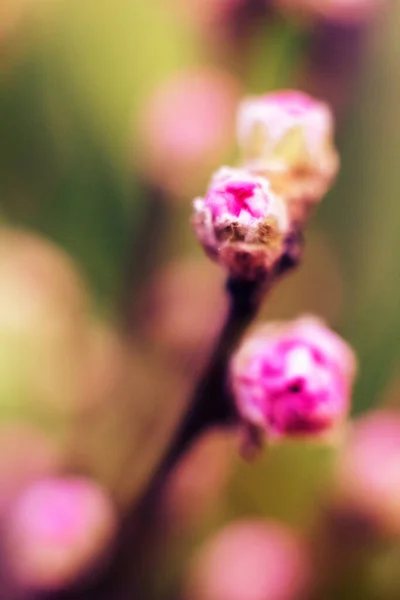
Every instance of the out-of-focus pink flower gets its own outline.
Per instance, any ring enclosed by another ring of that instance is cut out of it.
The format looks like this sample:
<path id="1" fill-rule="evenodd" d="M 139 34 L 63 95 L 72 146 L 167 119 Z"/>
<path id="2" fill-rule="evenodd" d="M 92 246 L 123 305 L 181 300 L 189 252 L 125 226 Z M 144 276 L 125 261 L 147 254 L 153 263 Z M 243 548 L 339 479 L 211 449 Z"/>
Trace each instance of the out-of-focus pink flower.
<path id="1" fill-rule="evenodd" d="M 303 317 L 293 322 L 271 324 L 256 330 L 242 345 L 232 359 L 231 370 L 231 382 L 239 414 L 245 422 L 266 432 L 271 437 L 318 434 L 326 431 L 343 421 L 348 412 L 352 385 L 355 372 L 355 357 L 348 345 L 336 334 L 327 328 L 322 321 L 311 317 Z"/>
<path id="2" fill-rule="evenodd" d="M 145 299 L 145 317 L 144 322 L 145 332 L 156 347 L 163 349 L 172 367 L 187 372 L 192 378 L 208 358 L 225 316 L 227 304 L 224 288 L 224 277 L 219 268 L 213 263 L 195 258 L 187 258 L 170 262 L 156 273 Z"/>
<path id="3" fill-rule="evenodd" d="M 241 103 L 238 111 L 237 130 L 238 139 L 246 166 L 256 172 L 264 173 L 270 180 L 274 189 L 292 204 L 296 201 L 311 203 L 319 201 L 331 184 L 338 168 L 338 157 L 333 144 L 333 117 L 328 105 L 298 91 L 286 90 L 246 99 Z"/>
<path id="4" fill-rule="evenodd" d="M 225 267 L 232 275 L 247 279 L 253 279 L 270 270 L 282 252 L 283 235 L 288 231 L 288 224 L 286 208 L 282 200 L 272 192 L 268 181 L 263 177 L 256 176 L 244 170 L 222 167 L 213 177 L 205 197 L 195 199 L 193 222 L 197 236 L 209 255 Z"/>
<path id="5" fill-rule="evenodd" d="M 270 522 L 250 520 L 233 523 L 226 527 L 206 543 L 195 560 L 188 578 L 184 598 L 188 600 L 292 600 L 302 597 L 308 587 L 310 571 L 309 560 L 306 549 L 293 532 L 281 525 Z"/>
<path id="6" fill-rule="evenodd" d="M 323 19 L 328 21 L 337 22 L 345 25 L 349 24 L 362 23 L 370 20 L 378 14 L 385 4 L 385 0 L 274 0 L 277 7 L 286 11 L 294 13 L 304 18 L 313 19 Z"/>
<path id="7" fill-rule="evenodd" d="M 221 496 L 233 464 L 237 442 L 235 433 L 227 431 L 215 429 L 203 434 L 200 438 L 183 458 L 174 471 L 167 486 L 164 504 L 168 518 L 172 520 L 177 527 L 198 526 L 213 506 L 218 508 L 218 500 Z"/>
<path id="8" fill-rule="evenodd" d="M 70 477 L 46 479 L 37 482 L 23 492 L 10 511 L 5 533 L 7 555 L 11 572 L 21 588 L 33 590 L 53 590 L 62 588 L 94 566 L 97 560 L 103 555 L 111 541 L 115 530 L 115 514 L 110 500 L 99 486 L 87 479 Z"/>
<path id="9" fill-rule="evenodd" d="M 367 519 L 379 529 L 387 533 L 399 535 L 400 529 L 400 414 L 394 411 L 383 410 L 372 413 L 360 419 L 355 425 L 350 435 L 348 443 L 344 449 L 338 467 L 337 492 L 340 505 L 353 514 L 359 514 Z"/>
<path id="10" fill-rule="evenodd" d="M 148 100 L 140 117 L 140 123 L 138 157 L 146 174 L 164 190 L 179 198 L 192 194 L 196 187 L 213 165 L 221 161 L 233 140 L 235 112 L 239 96 L 239 85 L 232 76 L 221 70 L 204 68 L 181 73 L 173 77 L 157 88 Z"/>

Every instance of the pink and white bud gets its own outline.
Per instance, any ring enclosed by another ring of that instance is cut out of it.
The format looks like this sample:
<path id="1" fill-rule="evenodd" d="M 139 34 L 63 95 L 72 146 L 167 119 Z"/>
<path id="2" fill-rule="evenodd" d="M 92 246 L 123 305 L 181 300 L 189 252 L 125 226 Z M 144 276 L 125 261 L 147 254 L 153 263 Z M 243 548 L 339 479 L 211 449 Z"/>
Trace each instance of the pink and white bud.
<path id="1" fill-rule="evenodd" d="M 14 578 L 22 589 L 43 591 L 63 588 L 92 568 L 104 554 L 112 540 L 116 524 L 114 511 L 111 502 L 102 489 L 92 482 L 83 478 L 70 477 L 43 479 L 25 490 L 11 509 L 5 532 L 6 548 L 9 566 Z"/>
<path id="2" fill-rule="evenodd" d="M 255 520 L 248 520 L 230 524 L 208 541 L 195 559 L 187 580 L 184 595 L 185 600 L 291 600 L 300 599 L 309 588 L 310 572 L 309 558 L 305 547 L 292 531 L 281 525 L 270 522 Z"/>
<path id="3" fill-rule="evenodd" d="M 288 230 L 288 220 L 285 203 L 271 189 L 269 182 L 264 177 L 253 175 L 245 170 L 223 167 L 214 174 L 205 197 L 194 199 L 194 209 L 193 224 L 198 238 L 209 255 L 226 268 L 233 277 L 251 280 L 263 276 L 269 272 L 283 252 L 283 239 Z"/>
<path id="4" fill-rule="evenodd" d="M 319 319 L 307 316 L 288 323 L 276 323 L 261 327 L 246 339 L 233 357 L 230 371 L 231 383 L 239 414 L 245 423 L 266 433 L 270 438 L 321 434 L 342 423 L 348 413 L 356 363 L 354 354 L 348 345 Z"/>
<path id="5" fill-rule="evenodd" d="M 337 485 L 336 492 L 342 511 L 361 515 L 379 531 L 400 535 L 400 414 L 390 410 L 380 410 L 372 413 L 362 418 L 356 423 L 338 464 Z"/>
<path id="6" fill-rule="evenodd" d="M 364 23 L 373 19 L 381 11 L 385 4 L 385 0 L 274 0 L 276 7 L 284 11 L 291 13 L 305 19 L 320 19 L 345 25 L 351 25 L 360 23 Z"/>
<path id="7" fill-rule="evenodd" d="M 266 175 L 270 179 L 273 189 L 288 201 L 291 209 L 292 219 L 303 220 L 304 205 L 317 203 L 330 187 L 338 169 L 339 159 L 333 143 L 334 127 L 333 116 L 327 104 L 298 91 L 286 90 L 246 99 L 239 105 L 237 124 L 237 136 L 246 166 L 252 170 Z"/>

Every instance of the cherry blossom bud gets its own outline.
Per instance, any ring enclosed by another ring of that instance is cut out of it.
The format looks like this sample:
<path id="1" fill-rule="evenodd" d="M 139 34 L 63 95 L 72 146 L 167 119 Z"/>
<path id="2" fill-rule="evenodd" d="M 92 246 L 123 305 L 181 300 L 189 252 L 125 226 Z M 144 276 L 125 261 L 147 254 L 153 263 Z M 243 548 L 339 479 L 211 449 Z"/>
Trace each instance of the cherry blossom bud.
<path id="1" fill-rule="evenodd" d="M 283 252 L 283 238 L 288 229 L 287 211 L 284 202 L 273 193 L 268 182 L 265 178 L 253 175 L 244 170 L 222 167 L 213 177 L 205 197 L 195 199 L 193 223 L 198 238 L 211 258 L 223 265 L 233 277 L 251 280 L 264 276 L 269 272 Z"/>
<path id="2" fill-rule="evenodd" d="M 338 465 L 337 494 L 339 505 L 345 509 L 341 512 L 362 515 L 366 521 L 374 526 L 375 530 L 400 535 L 400 414 L 390 410 L 382 410 L 374 412 L 359 420 L 355 425 Z"/>
<path id="3" fill-rule="evenodd" d="M 252 170 L 266 175 L 271 182 L 273 189 L 288 201 L 292 221 L 303 221 L 307 215 L 311 206 L 320 200 L 330 187 L 338 169 L 338 156 L 333 144 L 333 118 L 328 105 L 301 92 L 286 90 L 244 100 L 239 108 L 237 126 L 238 139 L 246 166 Z"/>
<path id="4" fill-rule="evenodd" d="M 310 567 L 307 552 L 302 543 L 290 530 L 279 524 L 255 520 L 231 523 L 206 543 L 195 560 L 188 578 L 184 596 L 185 600 L 291 600 L 302 598 L 309 586 Z"/>
<path id="5" fill-rule="evenodd" d="M 378 14 L 385 4 L 385 0 L 274 0 L 277 7 L 305 19 L 322 19 L 327 21 L 339 23 L 344 25 L 362 23 L 369 21 Z"/>
<path id="6" fill-rule="evenodd" d="M 11 572 L 22 589 L 37 590 L 56 590 L 64 587 L 93 567 L 109 546 L 115 530 L 115 515 L 109 499 L 96 484 L 83 478 L 72 477 L 43 479 L 25 490 L 16 502 L 10 513 L 5 532 L 7 554 Z"/>
<path id="7" fill-rule="evenodd" d="M 293 322 L 271 324 L 260 328 L 244 342 L 232 359 L 231 370 L 231 383 L 240 416 L 249 425 L 267 433 L 270 438 L 279 438 L 284 436 L 313 435 L 325 432 L 343 421 L 348 412 L 352 385 L 356 366 L 354 354 L 347 344 L 336 334 L 325 326 L 323 322 L 315 318 L 305 316 Z"/>

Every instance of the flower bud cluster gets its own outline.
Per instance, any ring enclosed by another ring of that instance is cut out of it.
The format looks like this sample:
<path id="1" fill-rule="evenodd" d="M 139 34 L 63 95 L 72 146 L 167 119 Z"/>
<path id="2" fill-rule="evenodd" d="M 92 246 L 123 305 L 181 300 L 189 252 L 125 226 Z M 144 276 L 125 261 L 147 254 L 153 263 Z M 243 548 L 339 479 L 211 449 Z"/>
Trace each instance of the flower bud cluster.
<path id="1" fill-rule="evenodd" d="M 283 91 L 244 100 L 238 109 L 237 130 L 238 143 L 242 154 L 241 168 L 220 168 L 212 178 L 205 197 L 195 199 L 193 222 L 197 236 L 209 256 L 226 268 L 233 278 L 252 280 L 268 276 L 277 266 L 287 250 L 288 240 L 300 239 L 299 232 L 305 223 L 311 209 L 329 189 L 337 172 L 339 161 L 333 143 L 333 119 L 328 106 L 302 93 L 293 91 Z M 294 255 L 299 254 L 295 248 Z"/>

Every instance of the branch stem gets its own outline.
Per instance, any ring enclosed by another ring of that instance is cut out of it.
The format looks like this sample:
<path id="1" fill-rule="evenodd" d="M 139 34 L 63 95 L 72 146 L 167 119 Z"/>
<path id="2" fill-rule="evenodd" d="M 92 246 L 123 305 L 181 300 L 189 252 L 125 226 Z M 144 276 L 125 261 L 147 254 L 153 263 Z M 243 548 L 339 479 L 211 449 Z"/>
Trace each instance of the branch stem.
<path id="1" fill-rule="evenodd" d="M 112 562 L 103 574 L 102 578 L 87 587 L 54 594 L 49 596 L 52 600 L 124 600 L 128 597 L 134 597 L 139 590 L 143 600 L 145 595 L 141 585 L 146 568 L 147 551 L 153 547 L 154 536 L 159 528 L 159 507 L 164 487 L 172 471 L 186 451 L 199 435 L 214 425 L 225 426 L 235 422 L 236 414 L 227 383 L 229 360 L 232 353 L 243 334 L 256 315 L 271 282 L 263 280 L 254 282 L 241 281 L 229 279 L 226 287 L 230 298 L 230 306 L 227 318 L 209 362 L 195 389 L 187 410 L 174 437 L 144 493 L 123 521 Z"/>

